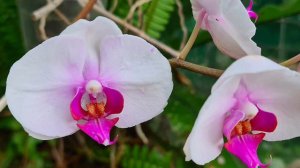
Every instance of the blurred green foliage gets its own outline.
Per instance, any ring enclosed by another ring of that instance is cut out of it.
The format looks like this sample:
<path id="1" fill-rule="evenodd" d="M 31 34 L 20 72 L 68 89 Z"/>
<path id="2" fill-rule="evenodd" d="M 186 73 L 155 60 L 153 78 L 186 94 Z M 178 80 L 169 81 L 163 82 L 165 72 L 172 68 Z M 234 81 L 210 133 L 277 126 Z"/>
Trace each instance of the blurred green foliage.
<path id="1" fill-rule="evenodd" d="M 19 24 L 19 19 L 17 9 L 15 2 L 16 1 L 1 1 L 0 4 L 0 9 L 1 13 L 0 18 L 0 33 L 1 37 L 0 44 L 0 93 L 3 94 L 6 80 L 6 77 L 11 66 L 16 60 L 16 59 L 20 58 L 23 53 L 24 53 L 22 35 L 21 37 L 21 32 Z"/>
<path id="2" fill-rule="evenodd" d="M 175 0 L 153 0 L 149 5 L 147 10 L 145 14 L 144 25 L 144 31 L 152 37 L 156 38 L 160 38 L 160 33 L 166 29 L 166 26 L 170 20 L 171 14 L 175 7 Z"/>
<path id="3" fill-rule="evenodd" d="M 130 168 L 165 168 L 169 167 L 184 168 L 200 167 L 191 162 L 185 162 L 182 148 L 201 107 L 208 95 L 211 87 L 216 80 L 183 70 L 178 71 L 187 76 L 192 82 L 192 86 L 187 87 L 176 81 L 173 92 L 164 113 L 143 125 L 145 133 L 150 140 L 149 145 L 143 145 L 141 141 L 137 136 L 134 129 L 119 130 L 120 140 L 114 147 L 101 147 L 83 134 L 79 133 L 63 139 L 45 142 L 31 139 L 23 130 L 7 109 L 0 114 L 0 168 L 13 168 L 17 167 L 32 168 L 63 167 L 109 167 L 111 156 L 114 152 L 119 158 L 119 167 Z M 257 1 L 253 9 L 259 13 L 260 17 L 257 23 L 257 33 L 254 40 L 262 47 L 263 54 L 278 61 L 290 58 L 299 52 L 300 44 L 300 15 L 300 0 L 275 0 L 271 1 Z M 143 29 L 151 36 L 175 48 L 179 48 L 182 37 L 175 0 L 154 0 L 150 3 L 143 5 L 142 10 L 144 14 L 144 25 L 138 25 L 139 16 L 135 14 L 131 23 Z M 0 32 L 1 36 L 0 45 L 0 94 L 4 93 L 6 78 L 11 65 L 24 54 L 22 35 L 20 29 L 17 7 L 15 1 L 0 1 L 0 25 Z M 259 154 L 264 162 L 268 162 L 273 155 L 273 167 L 282 168 L 300 158 L 300 138 L 281 142 L 262 143 Z M 217 50 L 207 32 L 202 31 L 188 58 L 192 62 L 207 66 L 225 69 L 233 60 L 224 56 Z M 224 150 L 219 158 L 205 166 L 209 168 L 216 167 L 244 167 L 239 161 Z M 191 13 L 190 1 L 182 1 L 187 29 L 191 32 L 195 23 Z M 114 14 L 125 19 L 132 4 L 125 0 L 119 2 Z M 113 2 L 107 0 L 107 7 L 111 9 Z M 178 79 L 174 75 L 174 80 Z"/>

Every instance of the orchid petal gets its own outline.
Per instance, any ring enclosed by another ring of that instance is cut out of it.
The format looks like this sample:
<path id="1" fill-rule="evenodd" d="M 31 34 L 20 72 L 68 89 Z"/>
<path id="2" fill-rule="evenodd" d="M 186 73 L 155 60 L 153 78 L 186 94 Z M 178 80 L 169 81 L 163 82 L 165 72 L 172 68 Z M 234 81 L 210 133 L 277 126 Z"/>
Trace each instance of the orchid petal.
<path id="1" fill-rule="evenodd" d="M 202 12 L 206 12 L 209 15 L 220 15 L 221 13 L 221 6 L 219 1 L 215 0 L 191 0 L 193 15 L 195 20 L 199 22 L 199 16 L 200 16 Z M 201 27 L 204 28 L 205 30 L 205 27 Z"/>
<path id="2" fill-rule="evenodd" d="M 124 100 L 122 94 L 116 90 L 105 87 L 103 89 L 104 94 L 105 93 L 107 101 L 106 100 L 105 110 L 108 115 L 113 114 L 118 114 L 122 112 L 124 105 Z"/>
<path id="3" fill-rule="evenodd" d="M 244 56 L 254 54 L 261 54 L 261 49 L 250 39 L 254 36 L 245 34 L 248 32 L 242 32 L 246 29 L 237 28 L 232 25 L 226 18 L 220 18 L 217 20 L 209 20 L 209 27 L 208 31 L 209 31 L 212 37 L 215 44 L 221 52 L 233 58 L 237 59 Z M 244 23 L 240 23 L 238 24 L 242 24 Z"/>
<path id="4" fill-rule="evenodd" d="M 100 144 L 106 145 L 105 146 L 114 144 L 116 142 L 117 138 L 115 138 L 112 142 L 110 139 L 110 132 L 111 130 L 115 125 L 118 121 L 118 118 L 111 119 L 111 120 L 103 118 L 98 118 L 100 119 L 96 119 L 90 120 L 83 124 L 77 124 L 78 127 L 89 136 L 94 140 Z"/>
<path id="5" fill-rule="evenodd" d="M 234 91 L 238 88 L 239 81 L 231 82 L 233 81 L 228 81 L 223 84 L 220 88 L 214 91 L 207 100 L 200 111 L 194 126 L 192 130 L 184 147 L 184 152 L 186 156 L 186 160 L 192 160 L 199 165 L 203 165 L 209 162 L 217 157 L 221 152 L 223 145 L 223 129 L 224 121 L 226 117 L 226 113 L 236 104 L 236 100 L 234 97 Z"/>
<path id="6" fill-rule="evenodd" d="M 230 80 L 233 78 L 237 78 L 241 79 L 245 76 L 250 75 L 257 75 L 256 77 L 262 78 L 266 78 L 266 76 L 261 75 L 268 72 L 272 72 L 276 73 L 278 71 L 289 71 L 288 68 L 281 66 L 278 64 L 262 56 L 257 55 L 253 55 L 251 56 L 247 56 L 240 59 L 231 64 L 222 75 L 217 82 L 213 85 L 212 92 L 216 89 L 220 87 L 225 81 Z M 245 81 L 241 84 L 245 85 Z M 255 82 L 250 82 L 253 83 Z"/>
<path id="7" fill-rule="evenodd" d="M 73 24 L 67 27 L 60 35 L 61 36 L 73 36 L 77 38 L 81 38 L 85 43 L 88 47 L 88 55 L 91 59 L 86 60 L 89 65 L 89 66 L 84 67 L 86 68 L 88 73 L 84 74 L 87 80 L 94 79 L 98 77 L 99 61 L 99 54 L 100 56 L 99 49 L 100 45 L 105 38 L 109 36 L 115 36 L 123 34 L 116 24 L 112 21 L 104 17 L 97 17 L 96 19 L 92 21 L 88 21 L 83 19 L 79 20 Z"/>
<path id="8" fill-rule="evenodd" d="M 273 132 L 276 128 L 277 124 L 277 120 L 275 115 L 271 113 L 260 110 L 254 118 L 250 121 L 251 123 L 252 129 L 258 131 L 269 132 Z"/>
<path id="9" fill-rule="evenodd" d="M 289 139 L 300 136 L 300 126 L 299 121 L 300 115 L 299 111 L 300 107 L 299 99 L 300 91 L 300 74 L 288 69 L 283 70 L 275 72 L 270 72 L 262 77 L 255 78 L 254 76 L 249 76 L 247 79 L 248 82 L 251 81 L 247 86 L 251 92 L 251 99 L 256 100 L 256 105 L 261 109 L 265 111 L 272 112 L 276 116 L 277 120 L 277 126 L 274 132 L 266 134 L 265 140 L 273 141 L 277 141 Z"/>
<path id="10" fill-rule="evenodd" d="M 84 19 L 81 19 L 66 28 L 60 35 L 74 36 L 78 38 L 84 38 L 83 40 L 88 44 L 86 45 L 90 47 L 92 53 L 97 53 L 98 56 L 99 52 L 99 46 L 107 36 L 115 36 L 122 35 L 122 33 L 118 26 L 112 21 L 111 20 L 104 17 L 98 16 L 95 20 L 91 21 L 88 21 Z"/>
<path id="11" fill-rule="evenodd" d="M 246 164 L 248 168 L 255 168 L 259 167 L 263 168 L 267 168 L 269 166 L 266 164 L 262 164 L 257 155 L 257 150 L 259 145 L 262 141 L 265 135 L 266 134 L 262 133 L 260 134 L 247 134 L 239 136 L 237 136 L 233 138 L 224 145 L 224 146 L 230 153 L 234 155 L 240 159 Z"/>
<path id="12" fill-rule="evenodd" d="M 252 22 L 249 17 L 246 9 L 243 5 L 240 0 L 226 0 L 222 1 L 214 0 L 191 0 L 194 17 L 201 24 L 201 28 L 209 31 L 212 36 L 214 42 L 220 51 L 234 58 L 239 58 L 243 56 L 254 54 L 260 55 L 261 49 L 250 39 L 255 35 L 256 29 L 255 25 Z M 207 14 L 207 17 L 203 18 L 199 16 L 204 10 Z M 202 19 L 206 19 L 203 22 Z"/>
<path id="13" fill-rule="evenodd" d="M 85 115 L 85 109 L 84 111 L 81 105 L 82 98 L 85 92 L 85 89 L 83 88 L 77 88 L 77 91 L 71 103 L 70 108 L 71 114 L 74 120 L 78 120 L 82 119 Z"/>
<path id="14" fill-rule="evenodd" d="M 100 69 L 100 79 L 103 85 L 104 86 L 119 91 L 122 95 L 124 99 L 124 107 L 123 112 L 112 117 L 119 117 L 120 119 L 116 126 L 123 128 L 130 127 L 149 120 L 163 111 L 164 107 L 167 105 L 167 101 L 171 93 L 173 87 L 171 69 L 168 60 L 153 46 L 142 39 L 131 35 L 124 35 L 120 36 L 112 37 L 106 39 L 101 45 L 100 52 L 101 52 Z"/>
<path id="15" fill-rule="evenodd" d="M 47 136 L 37 133 L 34 132 L 28 129 L 24 128 L 24 129 L 29 135 L 30 136 L 36 139 L 43 140 L 50 140 L 55 139 L 60 137 L 53 137 Z"/>
<path id="16" fill-rule="evenodd" d="M 50 137 L 60 137 L 72 134 L 73 133 L 78 130 L 76 123 L 72 118 L 69 111 L 69 105 L 75 94 L 74 88 L 83 83 L 84 77 L 81 73 L 85 71 L 87 55 L 84 43 L 79 39 L 72 37 L 63 37 L 57 36 L 44 42 L 30 51 L 21 59 L 14 64 L 10 71 L 7 82 L 6 94 L 9 108 L 14 116 L 21 124 L 25 128 L 39 134 Z"/>
<path id="17" fill-rule="evenodd" d="M 227 139 L 231 139 L 231 135 L 232 131 L 239 122 L 242 121 L 245 116 L 245 113 L 238 111 L 232 111 L 226 118 L 224 122 L 223 132 L 224 134 L 227 138 Z"/>

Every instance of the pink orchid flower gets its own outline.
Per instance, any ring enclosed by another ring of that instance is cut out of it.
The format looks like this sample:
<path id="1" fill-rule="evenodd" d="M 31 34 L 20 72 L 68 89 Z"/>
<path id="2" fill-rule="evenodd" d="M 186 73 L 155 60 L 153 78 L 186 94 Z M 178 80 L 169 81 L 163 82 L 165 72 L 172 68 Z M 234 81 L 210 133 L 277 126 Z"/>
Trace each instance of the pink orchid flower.
<path id="1" fill-rule="evenodd" d="M 300 126 L 299 122 L 300 116 L 300 105 L 298 97 L 300 96 L 300 74 L 285 67 L 281 66 L 262 56 L 247 56 L 238 60 L 230 66 L 213 86 L 211 94 L 203 106 L 184 147 L 184 151 L 186 156 L 186 160 L 192 160 L 196 163 L 202 165 L 207 163 L 216 158 L 221 152 L 223 146 L 232 154 L 239 158 L 250 168 L 267 167 L 268 165 L 261 162 L 257 154 L 257 149 L 262 140 L 271 141 L 279 141 L 289 139 L 300 136 Z M 223 135 L 227 139 L 224 145 Z"/>
<path id="2" fill-rule="evenodd" d="M 195 19 L 201 28 L 208 31 L 210 33 L 215 44 L 221 52 L 236 59 L 248 55 L 261 55 L 261 49 L 251 39 L 255 34 L 256 28 L 248 16 L 248 12 L 240 0 L 191 0 L 193 13 Z"/>
<path id="3" fill-rule="evenodd" d="M 171 69 L 167 59 L 153 46 L 141 38 L 129 35 L 123 35 L 117 25 L 110 20 L 103 17 L 99 17 L 92 21 L 81 20 L 66 28 L 60 35 L 47 40 L 30 51 L 22 58 L 13 65 L 8 76 L 6 92 L 8 105 L 13 115 L 32 137 L 43 140 L 47 140 L 67 136 L 81 130 L 100 144 L 107 145 L 113 144 L 116 139 L 110 141 L 110 131 L 115 126 L 122 128 L 130 127 L 146 121 L 161 113 L 166 105 L 173 87 Z"/>

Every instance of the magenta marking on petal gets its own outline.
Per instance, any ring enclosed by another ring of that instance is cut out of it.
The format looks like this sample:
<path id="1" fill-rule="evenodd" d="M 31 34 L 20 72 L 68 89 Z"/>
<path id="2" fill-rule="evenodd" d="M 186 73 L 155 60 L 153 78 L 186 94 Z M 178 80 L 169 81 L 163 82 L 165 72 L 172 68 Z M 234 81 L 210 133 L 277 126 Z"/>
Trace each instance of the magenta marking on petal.
<path id="1" fill-rule="evenodd" d="M 110 88 L 104 87 L 103 86 L 103 91 L 106 95 L 106 99 L 105 111 L 108 115 L 113 114 L 118 114 L 122 112 L 124 105 L 124 99 L 122 95 L 119 91 Z"/>
<path id="2" fill-rule="evenodd" d="M 266 164 L 263 164 L 259 159 L 257 154 L 257 150 L 259 145 L 262 141 L 265 135 L 264 133 L 259 133 L 261 134 L 247 134 L 239 136 L 237 136 L 233 138 L 224 145 L 227 150 L 232 154 L 239 158 L 245 164 L 250 168 L 258 168 L 256 167 L 266 168 L 270 165 Z"/>
<path id="3" fill-rule="evenodd" d="M 258 20 L 258 16 L 254 11 L 250 10 L 248 10 L 248 14 L 250 18 L 255 20 L 255 22 Z"/>
<path id="4" fill-rule="evenodd" d="M 272 132 L 276 129 L 277 125 L 277 119 L 275 115 L 273 113 L 267 112 L 260 110 L 254 118 L 250 121 L 251 123 L 252 129 L 258 131 L 268 132 Z"/>
<path id="5" fill-rule="evenodd" d="M 248 4 L 247 10 L 252 10 L 254 2 L 252 1 L 254 0 L 250 0 L 249 5 Z"/>
<path id="6" fill-rule="evenodd" d="M 224 122 L 223 132 L 225 136 L 226 136 L 228 140 L 232 137 L 231 136 L 232 131 L 237 124 L 241 121 L 242 121 L 245 115 L 244 113 L 237 111 L 232 111 L 229 116 L 227 116 Z"/>
<path id="7" fill-rule="evenodd" d="M 117 140 L 117 136 L 112 142 L 110 139 L 110 132 L 112 128 L 113 127 L 114 127 L 117 122 L 118 122 L 119 118 L 109 119 L 103 118 L 99 118 L 101 119 L 96 119 L 90 120 L 83 124 L 77 124 L 78 127 L 84 132 L 88 135 L 94 140 L 100 144 L 106 145 L 105 146 L 114 144 Z"/>
<path id="8" fill-rule="evenodd" d="M 255 20 L 255 23 L 257 21 L 258 17 L 258 15 L 252 10 L 254 2 L 252 1 L 254 0 L 250 0 L 249 4 L 247 8 L 248 14 L 250 18 Z"/>
<path id="9" fill-rule="evenodd" d="M 81 101 L 82 97 L 85 92 L 84 88 L 79 87 L 79 89 L 78 87 L 75 95 L 70 105 L 70 108 L 71 114 L 74 120 L 78 120 L 77 121 L 81 119 L 85 116 L 85 112 L 82 108 L 81 105 Z"/>

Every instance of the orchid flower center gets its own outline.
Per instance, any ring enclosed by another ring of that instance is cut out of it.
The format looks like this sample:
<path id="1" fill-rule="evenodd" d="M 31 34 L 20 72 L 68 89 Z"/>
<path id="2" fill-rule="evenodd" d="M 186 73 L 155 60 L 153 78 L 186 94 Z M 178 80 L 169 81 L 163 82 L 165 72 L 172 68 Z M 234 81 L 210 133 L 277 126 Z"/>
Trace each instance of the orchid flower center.
<path id="1" fill-rule="evenodd" d="M 239 121 L 234 128 L 231 133 L 231 137 L 233 137 L 237 135 L 242 135 L 253 132 L 252 131 L 251 120 L 256 116 L 259 110 L 258 109 L 254 104 L 248 101 L 242 105 L 241 110 L 242 111 L 246 114 L 245 115 L 242 121 Z"/>
<path id="2" fill-rule="evenodd" d="M 249 120 L 245 120 L 247 121 L 240 121 L 234 128 L 232 132 L 232 136 L 237 135 L 243 135 L 249 133 L 251 133 L 252 129 L 251 124 Z"/>
<path id="3" fill-rule="evenodd" d="M 105 114 L 105 105 L 102 101 L 101 103 L 90 103 L 86 105 L 87 107 L 87 112 L 90 117 L 95 118 L 99 118 L 104 116 Z"/>
<path id="4" fill-rule="evenodd" d="M 264 167 L 268 167 L 268 164 L 263 164 L 259 159 L 257 154 L 257 150 L 260 143 L 261 143 L 267 132 L 272 132 L 276 129 L 277 123 L 276 116 L 272 113 L 263 111 L 250 101 L 243 99 L 238 103 L 238 106 L 232 109 L 230 114 L 226 117 L 223 130 L 224 134 L 228 140 L 225 144 L 225 148 L 232 154 L 240 159 L 250 168 Z"/>
<path id="5" fill-rule="evenodd" d="M 96 98 L 98 93 L 101 93 L 103 90 L 103 88 L 100 82 L 96 80 L 91 80 L 86 84 L 85 88 L 87 93 L 91 94 L 94 98 Z"/>
<path id="6" fill-rule="evenodd" d="M 243 111 L 245 113 L 245 117 L 244 120 L 250 120 L 254 118 L 257 114 L 259 111 L 257 107 L 252 103 L 248 101 L 247 102 L 243 104 L 241 111 Z"/>
<path id="7" fill-rule="evenodd" d="M 89 100 L 84 100 L 83 102 L 86 107 L 86 109 L 85 109 L 89 117 L 93 118 L 97 118 L 104 117 L 105 115 L 105 104 L 106 104 L 103 98 L 98 98 L 99 96 L 99 94 L 103 94 L 103 88 L 100 82 L 96 80 L 91 80 L 86 84 L 85 89 L 89 96 L 88 97 Z M 85 103 L 88 102 L 90 103 Z M 83 98 L 85 98 L 84 96 Z"/>
<path id="8" fill-rule="evenodd" d="M 83 86 L 77 88 L 77 92 L 70 106 L 71 114 L 74 120 L 78 121 L 77 126 L 84 132 L 97 142 L 104 145 L 110 145 L 116 143 L 117 137 L 111 141 L 110 138 L 110 133 L 111 129 L 115 126 L 119 119 L 118 117 L 109 117 L 113 114 L 118 114 L 122 112 L 123 108 L 124 100 L 122 94 L 116 90 L 104 86 L 97 80 L 90 80 Z"/>

